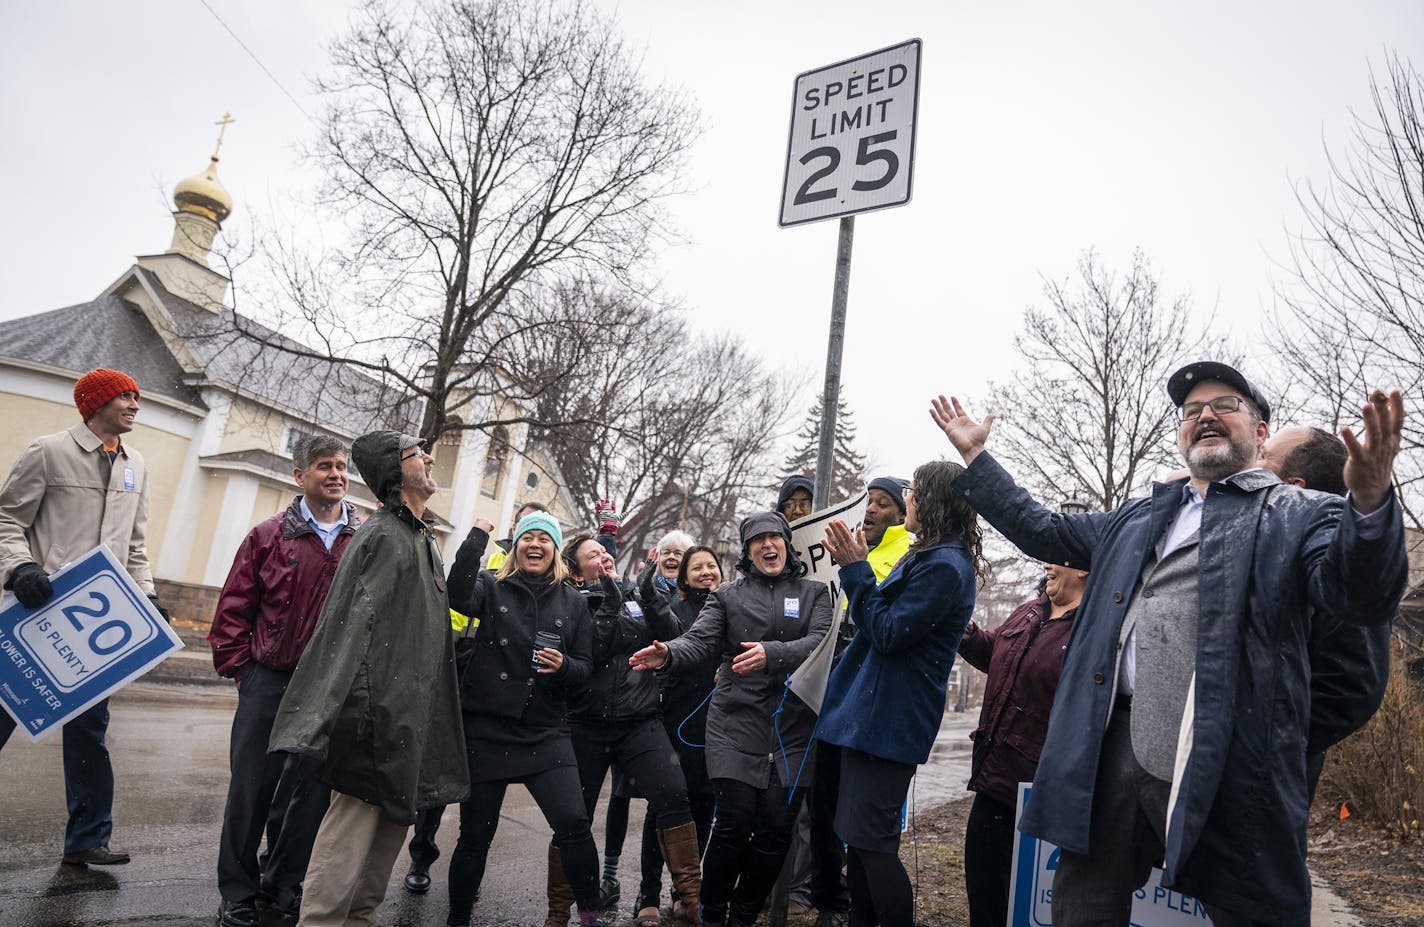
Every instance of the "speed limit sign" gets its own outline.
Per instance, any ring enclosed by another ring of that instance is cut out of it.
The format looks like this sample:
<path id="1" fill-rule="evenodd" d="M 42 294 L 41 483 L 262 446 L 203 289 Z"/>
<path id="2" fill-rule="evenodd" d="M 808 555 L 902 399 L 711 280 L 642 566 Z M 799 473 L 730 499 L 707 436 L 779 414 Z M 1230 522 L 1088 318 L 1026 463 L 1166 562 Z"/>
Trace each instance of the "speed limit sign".
<path id="1" fill-rule="evenodd" d="M 783 227 L 905 204 L 911 196 L 921 52 L 921 40 L 914 39 L 867 54 L 800 74 L 796 77 L 779 223 Z"/>

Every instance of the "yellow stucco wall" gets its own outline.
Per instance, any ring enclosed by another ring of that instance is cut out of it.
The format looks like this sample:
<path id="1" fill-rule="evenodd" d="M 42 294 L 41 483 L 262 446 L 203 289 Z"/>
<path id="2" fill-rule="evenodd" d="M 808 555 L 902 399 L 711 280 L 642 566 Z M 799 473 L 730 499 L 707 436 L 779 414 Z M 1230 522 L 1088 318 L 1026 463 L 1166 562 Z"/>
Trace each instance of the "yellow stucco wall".
<path id="1" fill-rule="evenodd" d="M 295 493 L 287 493 L 272 487 L 263 486 L 258 489 L 252 512 L 250 517 L 249 528 L 253 526 L 285 508 Z"/>
<path id="2" fill-rule="evenodd" d="M 218 453 L 225 453 L 255 449 L 281 454 L 285 454 L 285 424 L 282 416 L 239 398 L 235 398 L 228 414 Z"/>
<path id="3" fill-rule="evenodd" d="M 122 439 L 143 455 L 148 472 L 149 489 L 148 550 L 150 563 L 157 563 L 161 554 L 162 542 L 172 507 L 182 463 L 188 451 L 189 440 L 144 425 L 141 408 L 134 431 Z M 74 406 L 11 393 L 3 395 L 3 411 L 0 415 L 0 463 L 6 475 L 24 448 L 36 437 L 66 430 L 80 420 Z"/>
<path id="4" fill-rule="evenodd" d="M 227 489 L 228 477 L 214 472 L 209 479 L 198 524 L 205 526 L 216 525 L 222 514 L 222 505 Z M 189 560 L 186 574 L 181 581 L 193 584 L 203 584 L 206 566 L 212 549 L 213 539 L 213 531 L 210 529 L 197 531 L 194 541 L 194 548 Z"/>

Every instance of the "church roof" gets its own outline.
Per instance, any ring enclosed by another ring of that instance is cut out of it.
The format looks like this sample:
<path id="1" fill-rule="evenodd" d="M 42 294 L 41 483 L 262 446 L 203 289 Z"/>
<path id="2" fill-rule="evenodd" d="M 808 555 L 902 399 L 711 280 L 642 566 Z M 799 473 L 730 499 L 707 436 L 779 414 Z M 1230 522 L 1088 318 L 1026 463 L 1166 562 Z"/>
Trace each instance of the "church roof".
<path id="1" fill-rule="evenodd" d="M 195 389 L 184 382 L 183 372 L 140 307 L 111 294 L 92 301 L 11 320 L 0 322 L 0 355 L 81 374 L 101 366 L 126 371 L 138 383 L 141 394 L 159 395 L 200 408 L 204 407 Z"/>
<path id="2" fill-rule="evenodd" d="M 211 381 L 229 384 L 250 395 L 294 411 L 315 424 L 357 436 L 378 427 L 410 432 L 418 426 L 418 406 L 394 383 L 384 383 L 351 365 L 311 356 L 318 351 L 225 308 L 220 316 L 166 290 L 156 276 L 140 268 L 135 271 L 145 276 L 174 321 L 178 335 L 203 365 L 205 377 Z"/>

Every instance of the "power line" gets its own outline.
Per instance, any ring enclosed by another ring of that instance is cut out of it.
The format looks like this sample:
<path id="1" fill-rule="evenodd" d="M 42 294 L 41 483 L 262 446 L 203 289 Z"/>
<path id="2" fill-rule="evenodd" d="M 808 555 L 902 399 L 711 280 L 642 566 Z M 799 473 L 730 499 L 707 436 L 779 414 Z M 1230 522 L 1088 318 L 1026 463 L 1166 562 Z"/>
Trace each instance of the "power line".
<path id="1" fill-rule="evenodd" d="M 269 78 L 296 108 L 310 121 L 315 122 L 313 118 L 279 80 L 274 74 L 241 39 L 235 32 L 218 14 L 206 0 L 198 0 L 202 5 Z"/>

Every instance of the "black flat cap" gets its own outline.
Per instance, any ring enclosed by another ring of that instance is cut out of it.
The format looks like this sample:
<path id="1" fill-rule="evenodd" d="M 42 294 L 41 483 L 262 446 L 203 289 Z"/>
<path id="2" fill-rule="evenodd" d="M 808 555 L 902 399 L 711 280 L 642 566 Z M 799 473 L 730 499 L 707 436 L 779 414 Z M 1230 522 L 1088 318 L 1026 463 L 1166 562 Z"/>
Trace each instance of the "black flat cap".
<path id="1" fill-rule="evenodd" d="M 1188 394 L 1198 383 L 1206 381 L 1218 381 L 1233 387 L 1256 406 L 1262 420 L 1269 423 L 1271 413 L 1269 404 L 1262 392 L 1241 373 L 1227 364 L 1211 361 L 1198 361 L 1182 367 L 1172 374 L 1167 383 L 1166 390 L 1174 405 L 1180 407 Z"/>

